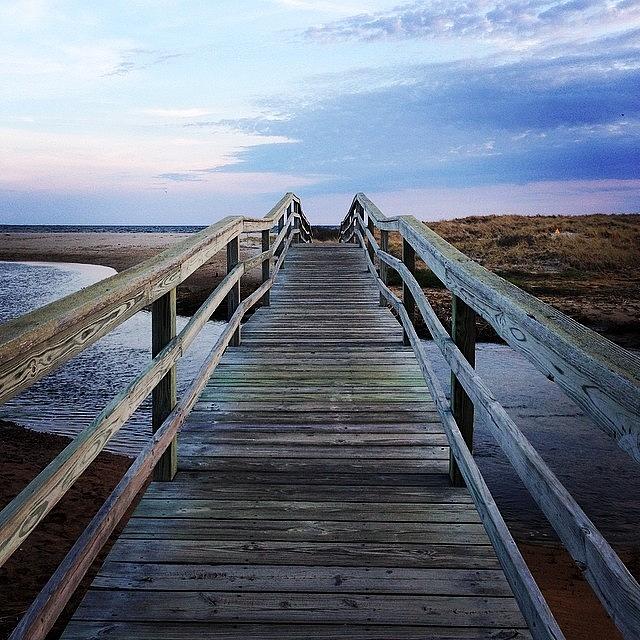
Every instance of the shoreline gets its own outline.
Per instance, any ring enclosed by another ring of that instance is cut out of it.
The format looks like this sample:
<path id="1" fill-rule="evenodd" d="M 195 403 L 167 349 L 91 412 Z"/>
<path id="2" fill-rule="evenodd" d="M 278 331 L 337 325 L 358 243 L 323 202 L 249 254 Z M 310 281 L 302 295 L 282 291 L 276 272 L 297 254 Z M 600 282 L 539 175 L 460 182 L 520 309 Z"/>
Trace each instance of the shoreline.
<path id="1" fill-rule="evenodd" d="M 89 232 L 3 232 L 0 250 L 0 262 L 33 262 L 79 264 L 107 267 L 120 272 L 132 267 L 158 254 L 191 234 L 181 233 L 136 232 L 132 233 L 107 232 L 103 233 Z M 226 253 L 221 251 L 182 283 L 177 290 L 177 309 L 179 315 L 190 316 L 195 312 L 226 274 Z M 261 283 L 261 271 L 259 266 L 245 275 L 241 284 L 243 296 L 248 295 Z M 241 239 L 241 260 L 260 252 L 260 239 L 249 236 Z M 216 319 L 226 319 L 226 307 L 223 303 L 214 315 Z"/>
<path id="2" fill-rule="evenodd" d="M 515 271 L 496 262 L 486 264 L 489 268 L 516 285 L 616 343 L 628 349 L 640 349 L 640 279 L 628 273 L 590 272 L 540 273 L 537 264 L 532 264 L 530 272 Z M 111 268 L 121 272 L 155 255 L 192 234 L 169 232 L 68 232 L 6 231 L 1 234 L 0 261 L 84 264 Z M 226 274 L 226 255 L 222 250 L 177 288 L 177 308 L 180 315 L 191 316 Z M 428 272 L 423 269 L 416 274 L 439 318 L 448 327 L 450 322 L 450 293 Z M 244 276 L 241 283 L 243 297 L 251 293 L 261 282 L 261 269 L 257 267 Z M 246 235 L 241 242 L 241 260 L 260 252 L 260 238 Z M 480 318 L 478 325 L 478 340 L 499 344 L 503 342 L 486 322 Z M 226 307 L 223 303 L 214 314 L 214 319 L 226 319 Z M 426 329 L 419 320 L 417 328 L 422 337 L 429 337 Z M 429 224 L 446 237 L 447 227 L 439 228 L 438 224 Z M 465 245 L 458 247 L 473 257 L 473 252 Z M 398 283 L 391 278 L 390 287 L 396 290 Z M 449 241 L 457 244 L 454 237 L 448 237 Z M 481 264 L 487 261 L 476 255 Z"/>

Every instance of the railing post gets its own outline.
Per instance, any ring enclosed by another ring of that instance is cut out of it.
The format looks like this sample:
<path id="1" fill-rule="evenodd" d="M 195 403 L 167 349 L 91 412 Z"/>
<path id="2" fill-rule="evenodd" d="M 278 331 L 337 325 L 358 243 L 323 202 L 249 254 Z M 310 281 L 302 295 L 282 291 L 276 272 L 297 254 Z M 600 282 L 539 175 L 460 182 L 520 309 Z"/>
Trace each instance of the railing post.
<path id="1" fill-rule="evenodd" d="M 152 303 L 152 357 L 156 356 L 176 335 L 176 289 L 174 288 Z M 152 428 L 153 432 L 157 431 L 174 408 L 177 402 L 176 385 L 176 369 L 175 364 L 152 390 Z M 158 481 L 171 481 L 177 472 L 177 439 L 175 437 L 158 462 L 154 470 L 154 479 Z"/>
<path id="2" fill-rule="evenodd" d="M 300 238 L 300 218 L 296 215 L 295 210 L 298 208 L 296 207 L 295 206 L 293 215 L 295 216 L 294 221 L 294 227 L 292 233 L 294 234 L 293 238 L 292 243 L 298 243 L 301 241 Z M 295 232 L 297 229 L 298 233 L 296 234 Z"/>
<path id="3" fill-rule="evenodd" d="M 388 271 L 386 263 L 382 260 L 379 261 L 380 277 L 381 281 L 386 285 L 388 284 Z M 383 252 L 388 252 L 388 231 L 382 230 L 380 232 L 380 247 Z M 386 298 L 380 293 L 380 306 L 386 306 Z"/>
<path id="4" fill-rule="evenodd" d="M 369 257 L 375 266 L 375 252 L 373 244 L 369 240 L 367 243 Z M 368 216 L 367 227 L 368 231 L 374 236 L 375 225 L 373 221 L 370 216 Z"/>
<path id="5" fill-rule="evenodd" d="M 415 251 L 406 239 L 403 238 L 402 253 L 402 261 L 413 275 L 415 272 Z M 403 282 L 403 302 L 408 315 L 412 323 L 414 322 L 415 308 L 415 301 L 406 283 Z M 410 345 L 410 341 L 406 331 L 403 334 L 403 343 L 406 347 Z"/>
<path id="6" fill-rule="evenodd" d="M 452 303 L 451 337 L 471 366 L 475 367 L 476 335 L 476 312 L 453 293 Z M 453 415 L 468 448 L 471 453 L 473 448 L 474 405 L 455 375 L 451 373 L 451 406 Z M 461 487 L 465 485 L 464 481 L 457 464 L 450 452 L 449 469 L 450 479 L 453 486 Z"/>
<path id="7" fill-rule="evenodd" d="M 262 261 L 262 283 L 268 281 L 271 275 L 271 259 L 268 258 Z M 271 229 L 262 230 L 262 252 L 268 251 L 270 247 L 270 241 Z M 262 295 L 262 303 L 265 307 L 270 305 L 270 288 Z"/>
<path id="8" fill-rule="evenodd" d="M 239 235 L 227 242 L 227 274 L 239 263 Z M 237 308 L 240 302 L 240 281 L 238 280 L 231 289 L 227 295 L 227 319 L 230 320 Z M 240 325 L 239 324 L 230 342 L 230 346 L 239 346 L 241 341 L 240 334 Z"/>
<path id="9" fill-rule="evenodd" d="M 284 210 L 283 215 L 279 218 L 278 225 L 278 233 L 280 233 L 283 229 L 287 220 L 287 210 Z M 284 237 L 281 242 L 277 250 L 277 257 L 280 257 L 284 249 L 284 245 L 286 241 L 286 237 Z M 281 264 L 280 269 L 284 269 L 285 267 L 284 259 Z"/>

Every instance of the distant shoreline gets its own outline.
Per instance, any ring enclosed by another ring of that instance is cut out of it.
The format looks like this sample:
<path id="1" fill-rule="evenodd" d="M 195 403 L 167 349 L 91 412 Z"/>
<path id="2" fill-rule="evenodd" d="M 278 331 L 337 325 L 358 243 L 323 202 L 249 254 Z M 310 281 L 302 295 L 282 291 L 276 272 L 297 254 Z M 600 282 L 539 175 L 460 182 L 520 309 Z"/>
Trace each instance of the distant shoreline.
<path id="1" fill-rule="evenodd" d="M 426 224 L 464 253 L 518 286 L 625 348 L 640 349 L 640 276 L 636 273 L 640 260 L 640 215 L 619 214 L 574 216 L 476 216 Z M 0 225 L 0 260 L 84 263 L 110 267 L 120 272 L 153 256 L 203 227 L 194 226 L 172 227 L 122 225 L 115 227 L 96 225 L 92 227 L 45 225 Z M 178 312 L 182 315 L 192 315 L 226 273 L 226 254 L 222 251 L 178 288 Z M 422 270 L 421 283 L 440 318 L 447 327 L 450 322 L 450 295 L 430 273 Z M 242 277 L 243 296 L 254 290 L 262 280 L 258 268 Z M 244 258 L 259 252 L 259 238 L 248 236 L 241 240 L 241 252 Z M 486 322 L 480 322 L 480 340 L 501 342 Z M 226 317 L 223 304 L 216 313 L 218 320 Z M 324 238 L 326 226 L 318 231 L 319 240 Z M 390 233 L 392 251 L 399 252 Z M 424 326 L 418 329 L 426 336 Z"/>
<path id="2" fill-rule="evenodd" d="M 7 232 L 0 229 L 2 240 L 0 244 L 0 261 L 18 262 L 79 263 L 108 267 L 120 272 L 154 256 L 188 236 L 189 233 L 140 231 L 131 232 L 59 231 L 49 232 L 40 230 Z M 179 315 L 191 316 L 226 274 L 226 253 L 221 251 L 182 284 L 178 288 L 177 304 Z M 243 258 L 258 253 L 259 239 L 245 236 L 241 242 L 241 253 Z M 243 293 L 247 294 L 260 284 L 261 272 L 257 269 L 243 277 Z M 215 317 L 222 318 L 226 312 L 222 304 Z"/>

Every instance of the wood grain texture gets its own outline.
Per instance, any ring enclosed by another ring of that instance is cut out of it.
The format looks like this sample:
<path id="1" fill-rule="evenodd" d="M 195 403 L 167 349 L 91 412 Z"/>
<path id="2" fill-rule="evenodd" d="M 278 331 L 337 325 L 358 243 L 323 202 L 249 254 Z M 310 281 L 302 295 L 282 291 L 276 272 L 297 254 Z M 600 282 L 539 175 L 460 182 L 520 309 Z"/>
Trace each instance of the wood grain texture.
<path id="1" fill-rule="evenodd" d="M 173 483 L 152 483 L 64 635 L 67 639 L 93 628 L 107 634 L 155 634 L 159 639 L 176 627 L 195 634 L 201 629 L 265 638 L 276 632 L 319 638 L 343 625 L 351 638 L 377 628 L 382 638 L 400 638 L 419 630 L 421 637 L 498 637 L 507 630 L 515 637 L 530 637 L 468 490 L 449 486 L 447 479 L 448 447 L 437 412 L 412 350 L 402 346 L 402 330 L 388 309 L 381 306 L 361 250 L 352 246 L 292 244 L 294 234 L 282 241 L 288 249 L 286 271 L 280 271 L 271 293 L 271 305 L 258 310 L 244 326 L 242 346 L 228 348 L 186 420 L 179 441 L 179 471 Z M 356 331 L 350 295 L 370 321 L 366 332 Z M 345 279 L 338 287 L 327 264 Z"/>
<path id="2" fill-rule="evenodd" d="M 39 638 L 44 637 L 103 545 L 154 467 L 169 454 L 168 464 L 161 475 L 165 478 L 173 475 L 175 462 L 175 435 L 195 402 L 208 377 L 215 368 L 244 315 L 272 285 L 278 269 L 277 262 L 273 275 L 240 304 L 179 404 L 175 404 L 175 379 L 172 375 L 176 361 L 195 338 L 213 312 L 246 271 L 274 254 L 270 250 L 234 266 L 185 326 L 179 335 L 175 337 L 175 287 L 154 301 L 153 346 L 154 359 L 49 466 L 30 483 L 0 514 L 0 562 L 4 562 L 60 499 L 104 446 L 108 440 L 158 384 L 164 385 L 154 408 L 154 435 L 31 606 L 13 633 L 12 638 Z M 195 254 L 181 266 L 186 274 L 197 262 Z M 290 202 L 294 194 L 286 194 L 285 199 Z"/>
<path id="3" fill-rule="evenodd" d="M 636 461 L 640 461 L 640 357 L 613 343 L 474 262 L 412 216 L 388 218 L 363 194 L 357 194 L 347 217 L 353 219 L 356 204 L 361 207 L 376 221 L 376 228 L 400 232 L 430 269 L 450 290 L 490 323 L 500 336 L 513 348 L 521 353 L 548 378 L 554 381 L 609 435 Z"/>

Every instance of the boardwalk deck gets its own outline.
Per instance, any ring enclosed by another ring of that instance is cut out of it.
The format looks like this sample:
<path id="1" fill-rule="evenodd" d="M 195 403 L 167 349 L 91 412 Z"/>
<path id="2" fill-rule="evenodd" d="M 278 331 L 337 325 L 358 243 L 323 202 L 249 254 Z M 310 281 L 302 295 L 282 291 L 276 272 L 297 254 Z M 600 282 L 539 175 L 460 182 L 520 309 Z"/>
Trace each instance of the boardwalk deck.
<path id="1" fill-rule="evenodd" d="M 144 638 L 149 640 L 199 638 L 349 638 L 354 640 L 369 638 L 526 638 L 530 636 L 467 489 L 449 487 L 447 440 L 411 348 L 402 346 L 402 331 L 388 309 L 382 308 L 360 250 L 351 245 L 294 245 L 271 295 L 271 306 L 258 311 L 242 329 L 242 346 L 229 348 L 190 416 L 179 438 L 179 471 L 174 482 L 152 483 L 66 630 L 63 638 Z"/>

